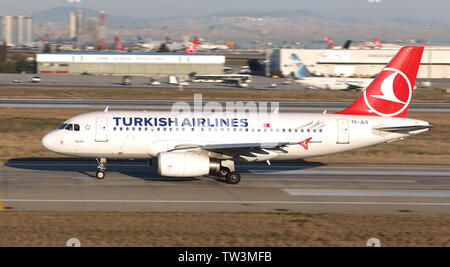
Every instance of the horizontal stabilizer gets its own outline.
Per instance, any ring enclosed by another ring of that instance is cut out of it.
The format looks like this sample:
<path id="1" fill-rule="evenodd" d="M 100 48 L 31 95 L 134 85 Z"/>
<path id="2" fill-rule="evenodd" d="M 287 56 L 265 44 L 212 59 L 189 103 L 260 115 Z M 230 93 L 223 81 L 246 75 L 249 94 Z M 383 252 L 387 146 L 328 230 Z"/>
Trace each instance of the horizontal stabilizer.
<path id="1" fill-rule="evenodd" d="M 387 132 L 396 133 L 401 133 L 408 134 L 411 132 L 428 129 L 430 129 L 434 126 L 432 125 L 415 125 L 411 126 L 404 126 L 390 127 L 386 127 L 374 128 L 374 130 L 378 130 Z"/>

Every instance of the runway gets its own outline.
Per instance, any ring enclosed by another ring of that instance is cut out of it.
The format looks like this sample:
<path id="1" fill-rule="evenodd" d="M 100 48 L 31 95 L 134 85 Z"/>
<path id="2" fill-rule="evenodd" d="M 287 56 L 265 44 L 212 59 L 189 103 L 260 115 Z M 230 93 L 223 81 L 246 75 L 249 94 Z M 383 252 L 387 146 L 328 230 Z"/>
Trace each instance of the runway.
<path id="1" fill-rule="evenodd" d="M 78 99 L 0 99 L 0 107 L 25 108 L 48 108 L 87 109 L 104 109 L 107 105 L 112 109 L 127 109 L 150 110 L 171 110 L 172 105 L 178 101 L 168 100 L 112 100 L 100 99 L 96 100 Z M 345 108 L 351 105 L 351 102 L 279 102 L 280 111 L 290 112 L 291 111 L 322 111 L 327 110 L 331 112 Z M 412 103 L 408 111 L 415 112 L 431 112 L 446 113 L 450 112 L 450 103 Z M 192 108 L 194 105 L 194 101 L 182 101 L 188 103 Z M 226 102 L 222 101 L 218 101 L 222 107 L 226 107 Z M 267 106 L 270 110 L 271 106 L 269 101 Z M 206 104 L 207 100 L 202 103 Z M 239 102 L 237 100 L 233 102 Z M 247 101 L 243 101 L 245 104 Z"/>
<path id="2" fill-rule="evenodd" d="M 164 211 L 223 212 L 227 211 L 248 212 L 284 212 L 381 214 L 408 213 L 450 214 L 450 165 L 410 165 L 342 164 L 326 165 L 319 163 L 273 163 L 270 167 L 265 164 L 242 164 L 237 167 L 242 176 L 241 184 L 230 186 L 215 176 L 191 178 L 166 178 L 158 176 L 155 168 L 148 166 L 144 161 L 115 161 L 108 164 L 107 177 L 103 180 L 97 180 L 94 176 L 96 166 L 95 161 L 81 160 L 13 160 L 0 165 L 0 201 L 4 202 L 6 209 L 19 210 L 71 210 L 94 211 Z"/>

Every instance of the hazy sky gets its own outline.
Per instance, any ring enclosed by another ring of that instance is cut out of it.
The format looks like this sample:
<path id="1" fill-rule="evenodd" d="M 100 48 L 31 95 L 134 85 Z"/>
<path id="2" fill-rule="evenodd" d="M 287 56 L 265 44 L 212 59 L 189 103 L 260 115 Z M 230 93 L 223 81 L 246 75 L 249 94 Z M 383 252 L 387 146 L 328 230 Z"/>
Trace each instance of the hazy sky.
<path id="1" fill-rule="evenodd" d="M 309 10 L 328 17 L 349 17 L 377 19 L 396 17 L 405 17 L 424 20 L 435 20 L 450 23 L 448 13 L 450 9 L 450 0 L 444 0 L 269 0 L 154 0 L 0 0 L 0 14 L 29 14 L 54 7 L 65 6 L 76 6 L 105 11 L 115 15 L 128 15 L 140 18 L 161 18 L 179 15 L 202 15 L 224 11 L 247 11 L 251 10 L 260 11 L 303 9 Z M 76 1 L 81 1 L 81 3 L 70 3 Z"/>

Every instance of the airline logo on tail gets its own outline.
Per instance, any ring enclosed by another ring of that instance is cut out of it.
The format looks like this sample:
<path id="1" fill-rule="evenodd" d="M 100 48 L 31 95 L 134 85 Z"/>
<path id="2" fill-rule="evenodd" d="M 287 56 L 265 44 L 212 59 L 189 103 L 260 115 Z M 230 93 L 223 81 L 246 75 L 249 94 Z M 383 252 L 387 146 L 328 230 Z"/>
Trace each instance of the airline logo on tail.
<path id="1" fill-rule="evenodd" d="M 407 111 L 412 97 L 413 89 L 423 52 L 424 47 L 411 47 L 403 47 L 391 61 L 366 89 L 361 97 L 356 100 L 350 107 L 337 113 L 337 114 L 360 115 L 366 115 L 392 117 L 406 117 Z"/>
<path id="2" fill-rule="evenodd" d="M 412 94 L 412 86 L 410 80 L 404 73 L 397 69 L 393 68 L 385 68 L 379 76 L 381 78 L 376 80 L 371 86 L 374 86 L 369 95 L 367 94 L 367 90 L 364 91 L 364 100 L 369 109 L 380 116 L 394 116 L 404 111 L 408 106 L 411 100 Z M 388 102 L 386 105 L 380 105 L 378 99 Z"/>
<path id="3" fill-rule="evenodd" d="M 189 45 L 185 50 L 184 53 L 195 53 L 197 48 L 198 43 L 199 45 L 200 40 L 197 38 L 195 38 Z"/>

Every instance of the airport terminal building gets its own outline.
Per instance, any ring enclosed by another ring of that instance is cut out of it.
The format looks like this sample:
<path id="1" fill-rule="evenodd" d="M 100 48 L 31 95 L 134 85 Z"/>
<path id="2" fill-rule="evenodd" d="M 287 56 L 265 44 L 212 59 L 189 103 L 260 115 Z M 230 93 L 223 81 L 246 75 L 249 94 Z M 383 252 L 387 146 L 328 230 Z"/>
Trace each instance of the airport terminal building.
<path id="1" fill-rule="evenodd" d="M 305 68 L 311 74 L 322 76 L 326 75 L 337 76 L 373 76 L 378 74 L 398 52 L 400 47 L 395 48 L 375 49 L 275 49 L 270 56 L 270 68 L 272 72 L 279 71 L 286 75 L 293 73 L 298 77 L 300 77 Z M 417 78 L 450 79 L 450 46 L 431 46 L 425 48 L 422 58 Z"/>
<path id="2" fill-rule="evenodd" d="M 128 75 L 158 77 L 166 77 L 171 75 L 180 76 L 186 76 L 190 73 L 194 72 L 199 75 L 212 74 L 222 74 L 222 69 L 225 63 L 225 56 L 215 55 L 190 54 L 180 53 L 157 53 L 135 52 L 72 52 L 68 53 L 63 52 L 59 53 L 43 53 L 37 55 L 37 74 L 67 74 L 78 75 L 82 74 L 103 75 L 114 75 L 123 76 Z"/>

